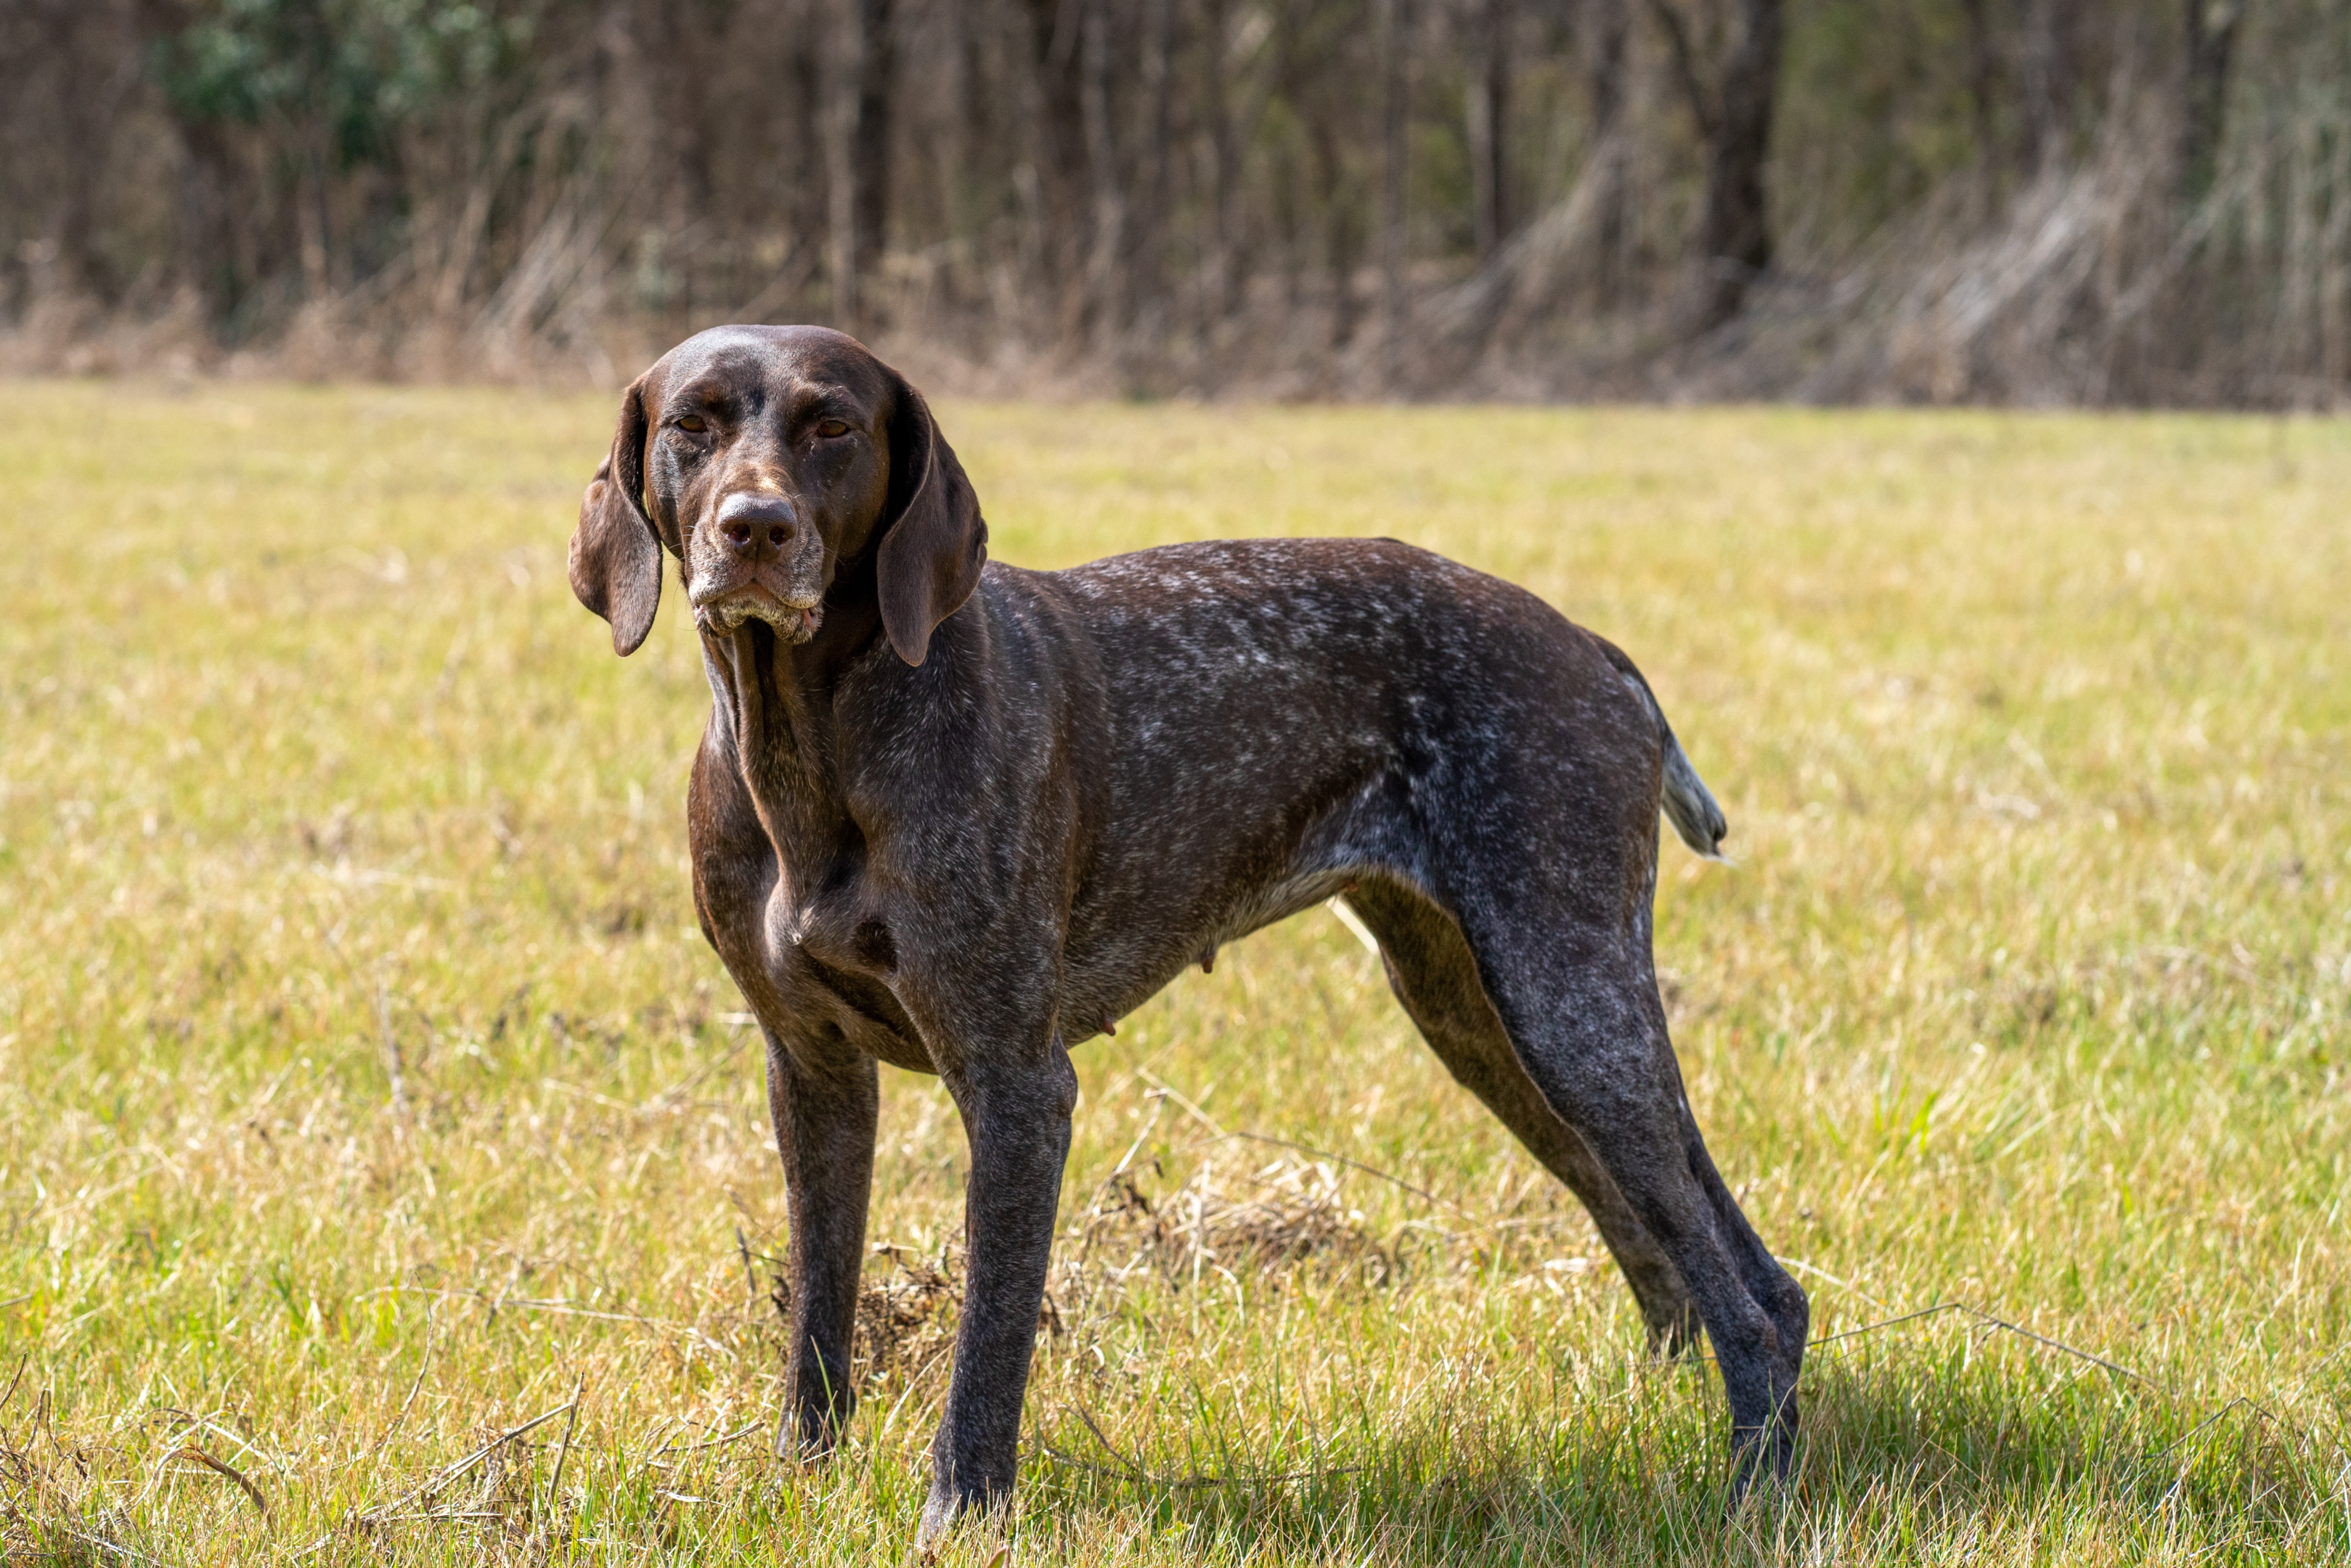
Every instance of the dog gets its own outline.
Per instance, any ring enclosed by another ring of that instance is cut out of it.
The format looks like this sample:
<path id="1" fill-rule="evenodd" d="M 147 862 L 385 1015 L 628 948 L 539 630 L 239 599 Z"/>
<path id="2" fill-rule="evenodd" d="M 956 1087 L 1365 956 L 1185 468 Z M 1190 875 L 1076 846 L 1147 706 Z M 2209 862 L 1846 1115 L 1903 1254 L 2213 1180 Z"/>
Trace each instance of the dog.
<path id="1" fill-rule="evenodd" d="M 1079 1083 L 1070 1052 L 1233 939 L 1342 894 L 1377 941 L 1389 987 L 1442 1061 L 1589 1208 L 1665 1354 L 1708 1336 L 1729 1394 L 1735 1487 L 1790 1466 L 1809 1303 L 1753 1231 L 1708 1156 L 1683 1090 L 1652 965 L 1660 808 L 1690 849 L 1717 857 L 1727 824 L 1630 659 L 1523 590 L 1391 539 L 1268 539 L 1165 546 L 1051 573 L 988 562 L 980 503 L 920 392 L 850 336 L 814 327 L 707 329 L 672 350 L 625 391 L 612 447 L 586 490 L 569 554 L 569 581 L 625 656 L 650 632 L 668 555 L 677 559 L 714 699 L 687 797 L 699 923 L 760 1023 L 790 1225 L 789 1384 L 778 1451 L 823 1456 L 854 1411 L 849 1355 L 876 1138 L 877 1061 L 943 1078 L 968 1134 L 967 1288 L 917 1545 L 928 1549 L 962 1512 L 1008 1499 Z"/>

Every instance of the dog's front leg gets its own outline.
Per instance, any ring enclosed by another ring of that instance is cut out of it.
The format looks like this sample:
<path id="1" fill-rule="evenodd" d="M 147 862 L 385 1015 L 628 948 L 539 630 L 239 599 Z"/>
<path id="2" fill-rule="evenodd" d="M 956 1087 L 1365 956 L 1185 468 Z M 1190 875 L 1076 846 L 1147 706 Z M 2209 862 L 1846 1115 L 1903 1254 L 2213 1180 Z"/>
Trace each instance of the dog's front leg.
<path id="1" fill-rule="evenodd" d="M 788 1041 L 769 1032 L 768 1082 L 774 1126 L 788 1183 L 790 1295 L 787 1404 L 778 1432 L 778 1451 L 786 1458 L 828 1455 L 855 1409 L 851 1350 L 876 1139 L 879 1087 L 874 1059 L 841 1042 Z"/>
<path id="2" fill-rule="evenodd" d="M 944 1424 L 932 1444 L 934 1479 L 918 1531 L 917 1549 L 931 1548 L 964 1510 L 1000 1505 L 1008 1498 L 1015 1481 L 1020 1416 L 1037 1333 L 1078 1086 L 1074 1070 L 1056 1034 L 1027 1061 L 967 1061 L 943 1073 L 966 1124 L 971 1155 L 966 1228 L 967 1281 Z"/>

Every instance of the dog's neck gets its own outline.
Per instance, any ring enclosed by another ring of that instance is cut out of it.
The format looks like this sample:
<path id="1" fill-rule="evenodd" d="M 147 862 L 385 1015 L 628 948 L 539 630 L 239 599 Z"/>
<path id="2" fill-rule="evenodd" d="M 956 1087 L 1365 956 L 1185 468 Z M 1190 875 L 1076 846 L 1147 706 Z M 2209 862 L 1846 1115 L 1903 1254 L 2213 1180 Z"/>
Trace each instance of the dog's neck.
<path id="1" fill-rule="evenodd" d="M 729 634 L 703 636 L 705 657 L 735 759 L 770 837 L 788 862 L 804 865 L 831 857 L 853 833 L 841 778 L 836 692 L 848 671 L 873 655 L 877 646 L 890 657 L 872 584 L 871 558 L 838 577 L 826 596 L 823 620 L 816 634 L 804 643 L 787 643 L 764 622 L 748 621 Z"/>

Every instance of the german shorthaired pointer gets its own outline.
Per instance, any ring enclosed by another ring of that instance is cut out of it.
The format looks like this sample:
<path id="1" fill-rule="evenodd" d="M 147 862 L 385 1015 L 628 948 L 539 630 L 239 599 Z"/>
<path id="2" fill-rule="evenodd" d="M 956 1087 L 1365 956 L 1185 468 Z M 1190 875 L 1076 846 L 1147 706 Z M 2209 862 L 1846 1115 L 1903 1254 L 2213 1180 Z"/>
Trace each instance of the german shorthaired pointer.
<path id="1" fill-rule="evenodd" d="M 1789 1467 L 1809 1306 L 1744 1218 L 1710 1159 L 1685 1097 L 1653 971 L 1651 924 L 1660 807 L 1690 848 L 1713 856 L 1727 825 L 1629 659 L 1519 588 L 1389 540 L 1274 539 L 1168 546 L 1052 573 L 987 563 L 977 498 L 920 393 L 850 337 L 817 328 L 725 327 L 692 337 L 627 389 L 611 452 L 587 489 L 570 552 L 569 580 L 625 656 L 649 634 L 668 552 L 678 558 L 715 700 L 687 798 L 696 904 L 703 927 L 765 1030 L 772 1118 L 789 1188 L 791 1324 L 784 1452 L 826 1452 L 853 1411 L 849 1354 L 876 1137 L 877 1060 L 944 1078 L 969 1136 L 967 1290 L 919 1542 L 932 1544 L 961 1511 L 1008 1497 L 1079 1082 L 1068 1054 L 1224 944 L 1342 893 L 1378 941 L 1390 987 L 1446 1065 L 1589 1207 L 1664 1352 L 1708 1335 L 1727 1382 L 1738 1482 Z"/>

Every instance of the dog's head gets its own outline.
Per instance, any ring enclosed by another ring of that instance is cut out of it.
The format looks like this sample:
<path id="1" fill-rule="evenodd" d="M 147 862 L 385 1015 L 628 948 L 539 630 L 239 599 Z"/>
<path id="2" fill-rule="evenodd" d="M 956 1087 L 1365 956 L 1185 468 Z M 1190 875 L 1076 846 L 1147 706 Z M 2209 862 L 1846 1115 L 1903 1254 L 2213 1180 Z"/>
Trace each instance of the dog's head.
<path id="1" fill-rule="evenodd" d="M 632 653 L 648 635 L 660 598 L 663 547 L 681 559 L 688 601 L 705 633 L 728 634 L 750 619 L 768 622 L 785 644 L 815 636 L 838 575 L 850 567 L 862 589 L 868 555 L 883 627 L 893 649 L 910 665 L 923 663 L 933 630 L 970 597 L 986 557 L 986 527 L 974 492 L 919 392 L 850 336 L 821 328 L 728 326 L 703 331 L 665 354 L 624 392 L 612 448 L 588 486 L 570 549 L 569 579 L 581 603 L 611 622 L 616 653 Z"/>

